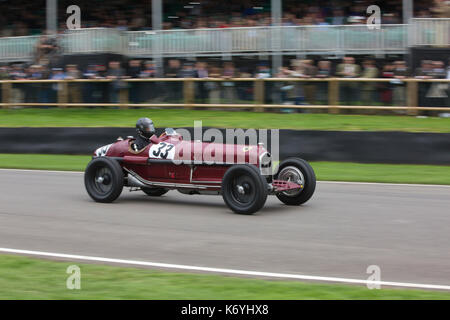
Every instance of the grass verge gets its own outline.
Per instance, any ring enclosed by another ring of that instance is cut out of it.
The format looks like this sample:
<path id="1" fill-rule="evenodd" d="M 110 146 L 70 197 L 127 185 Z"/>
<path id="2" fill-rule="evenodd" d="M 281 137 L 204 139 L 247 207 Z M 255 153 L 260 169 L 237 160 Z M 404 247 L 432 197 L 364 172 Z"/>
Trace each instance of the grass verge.
<path id="1" fill-rule="evenodd" d="M 450 132 L 450 118 L 419 118 L 407 116 L 399 116 L 387 115 L 383 116 L 369 115 L 343 115 L 296 113 L 289 114 L 279 113 L 263 113 L 244 111 L 187 110 L 183 109 L 107 109 L 103 108 L 83 109 L 59 109 L 55 108 L 43 109 L 6 109 L 0 110 L 0 127 L 91 127 L 102 126 L 133 127 L 137 119 L 144 116 L 151 117 L 157 127 L 190 127 L 194 125 L 194 120 L 202 120 L 204 126 L 231 128 L 270 128 L 310 130 L 388 131 L 429 132 Z"/>
<path id="2" fill-rule="evenodd" d="M 450 185 L 450 166 L 424 165 L 370 164 L 353 163 L 343 162 L 311 162 L 317 176 L 318 180 L 341 181 L 372 182 L 399 183 L 426 184 L 435 184 Z M 92 156 L 62 155 L 24 154 L 0 154 L 0 168 L 23 169 L 57 170 L 74 171 L 83 171 L 90 160 Z"/>
<path id="3" fill-rule="evenodd" d="M 214 299 L 446 299 L 450 299 L 450 293 L 438 291 L 391 289 L 370 290 L 363 286 L 340 285 L 271 280 L 249 279 L 215 275 L 188 274 L 100 265 L 60 262 L 10 255 L 0 255 L 0 299 L 205 299 L 209 300 Z M 79 265 L 81 274 L 81 290 L 67 290 L 66 282 L 69 275 L 66 273 L 67 267 L 74 264 Z"/>

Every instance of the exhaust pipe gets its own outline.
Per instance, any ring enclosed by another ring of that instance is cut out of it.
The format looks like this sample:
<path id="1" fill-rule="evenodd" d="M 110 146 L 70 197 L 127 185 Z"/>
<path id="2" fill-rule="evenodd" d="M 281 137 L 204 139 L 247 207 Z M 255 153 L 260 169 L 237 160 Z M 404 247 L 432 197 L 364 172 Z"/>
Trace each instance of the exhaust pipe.
<path id="1" fill-rule="evenodd" d="M 147 187 L 147 185 L 146 185 L 130 174 L 128 174 L 127 181 L 127 186 L 132 187 L 137 187 L 141 188 L 143 187 Z"/>

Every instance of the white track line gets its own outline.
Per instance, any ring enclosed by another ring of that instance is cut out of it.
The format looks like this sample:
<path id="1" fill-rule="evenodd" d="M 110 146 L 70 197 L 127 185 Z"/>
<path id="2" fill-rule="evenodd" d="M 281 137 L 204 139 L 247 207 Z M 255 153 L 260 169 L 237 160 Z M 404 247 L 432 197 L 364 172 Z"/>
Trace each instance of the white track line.
<path id="1" fill-rule="evenodd" d="M 421 187 L 437 187 L 450 188 L 450 185 L 446 185 L 426 184 L 416 184 L 396 183 L 389 183 L 369 182 L 361 182 L 341 181 L 317 181 L 318 183 L 335 184 L 340 184 L 361 185 L 372 185 L 377 186 L 375 185 L 394 186 L 400 186 Z"/>
<path id="2" fill-rule="evenodd" d="M 216 268 L 184 265 L 161 263 L 131 260 L 108 258 L 89 256 L 55 253 L 4 248 L 0 248 L 0 252 L 18 254 L 37 256 L 89 261 L 140 266 L 197 271 L 216 273 L 241 275 L 263 277 L 292 279 L 347 283 L 360 284 L 382 285 L 387 286 L 429 289 L 450 290 L 450 285 L 439 285 L 425 284 L 407 283 L 383 281 L 374 281 L 354 279 L 333 277 L 328 277 L 290 274 L 241 270 L 234 269 Z"/>
<path id="3" fill-rule="evenodd" d="M 58 170 L 49 170 L 31 169 L 16 169 L 10 168 L 12 169 L 6 168 L 0 168 L 0 172 L 3 171 L 17 172 L 21 172 L 46 173 L 60 173 L 77 174 L 81 174 L 85 173 L 81 171 L 74 171 L 66 170 L 68 171 Z"/>
<path id="4" fill-rule="evenodd" d="M 372 185 L 399 186 L 422 187 L 435 187 L 450 188 L 450 185 L 423 184 L 416 184 L 394 183 L 388 183 L 368 182 L 334 181 L 317 181 L 318 183 L 331 184 L 340 184 L 363 185 Z M 85 174 L 81 171 L 66 171 L 50 170 L 28 169 L 12 169 L 0 168 L 0 173 L 1 171 L 24 172 L 33 172 L 46 173 L 79 174 Z"/>

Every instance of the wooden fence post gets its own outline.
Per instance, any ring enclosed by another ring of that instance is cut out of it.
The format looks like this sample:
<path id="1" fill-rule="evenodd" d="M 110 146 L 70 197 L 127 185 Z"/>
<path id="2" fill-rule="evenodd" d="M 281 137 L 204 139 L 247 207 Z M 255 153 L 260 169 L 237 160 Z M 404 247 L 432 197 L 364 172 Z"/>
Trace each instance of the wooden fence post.
<path id="1" fill-rule="evenodd" d="M 408 114 L 411 115 L 417 115 L 419 114 L 418 110 L 414 108 L 418 106 L 418 81 L 414 79 L 410 79 L 407 83 L 406 88 L 406 94 L 407 106 L 411 108 L 408 110 Z"/>
<path id="2" fill-rule="evenodd" d="M 190 108 L 192 108 L 191 104 L 193 104 L 195 100 L 195 93 L 194 86 L 194 82 L 192 79 L 188 78 L 187 78 L 183 80 L 183 94 L 184 104 L 188 105 L 185 107 Z"/>
<path id="3" fill-rule="evenodd" d="M 328 82 L 328 103 L 330 107 L 329 109 L 329 113 L 338 114 L 339 112 L 339 82 L 335 79 L 330 79 Z"/>
<path id="4" fill-rule="evenodd" d="M 58 87 L 57 102 L 58 100 L 58 107 L 62 108 L 66 108 L 67 107 L 68 95 L 68 82 L 65 80 L 61 80 L 59 81 L 61 82 L 57 83 Z"/>
<path id="5" fill-rule="evenodd" d="M 128 108 L 129 98 L 129 92 L 130 88 L 129 86 L 133 84 L 126 82 L 130 85 L 126 88 L 121 88 L 119 91 L 119 98 L 120 108 Z"/>
<path id="6" fill-rule="evenodd" d="M 255 104 L 254 111 L 259 112 L 263 112 L 264 110 L 265 109 L 261 106 L 265 104 L 265 84 L 264 79 L 255 79 L 254 82 L 254 96 Z"/>
<path id="7" fill-rule="evenodd" d="M 7 105 L 4 105 L 3 108 L 7 108 L 10 106 L 8 105 L 11 102 L 11 87 L 12 87 L 10 82 L 3 82 L 2 85 L 2 103 L 8 104 Z"/>

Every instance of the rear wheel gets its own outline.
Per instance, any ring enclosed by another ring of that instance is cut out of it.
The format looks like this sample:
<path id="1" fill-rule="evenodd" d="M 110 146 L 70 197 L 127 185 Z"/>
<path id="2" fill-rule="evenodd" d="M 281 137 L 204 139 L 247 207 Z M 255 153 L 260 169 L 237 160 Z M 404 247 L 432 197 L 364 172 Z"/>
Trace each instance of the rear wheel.
<path id="1" fill-rule="evenodd" d="M 165 194 L 169 191 L 168 189 L 160 188 L 154 188 L 148 187 L 150 188 L 141 188 L 144 193 L 145 193 L 149 196 L 155 196 L 153 197 L 161 196 Z"/>
<path id="2" fill-rule="evenodd" d="M 293 182 L 302 185 L 304 188 L 297 190 L 290 190 L 281 192 L 276 195 L 278 199 L 287 205 L 299 205 L 304 203 L 310 199 L 315 191 L 316 183 L 316 177 L 313 168 L 305 160 L 298 158 L 290 158 L 280 163 L 278 172 L 275 177 L 276 180 L 280 180 Z"/>
<path id="3" fill-rule="evenodd" d="M 239 214 L 252 214 L 262 208 L 266 201 L 268 188 L 266 180 L 261 175 L 254 165 L 245 164 L 233 166 L 226 171 L 222 181 L 222 194 L 224 201 L 231 210 Z"/>
<path id="4" fill-rule="evenodd" d="M 85 171 L 84 180 L 86 189 L 91 198 L 96 201 L 106 203 L 116 200 L 120 195 L 123 189 L 124 174 L 121 167 L 117 161 L 104 157 L 100 157 L 92 160 L 88 165 Z"/>

